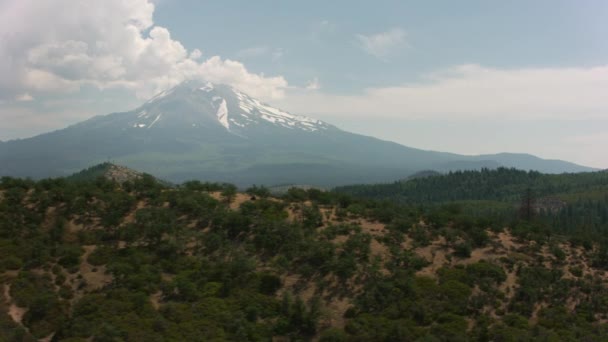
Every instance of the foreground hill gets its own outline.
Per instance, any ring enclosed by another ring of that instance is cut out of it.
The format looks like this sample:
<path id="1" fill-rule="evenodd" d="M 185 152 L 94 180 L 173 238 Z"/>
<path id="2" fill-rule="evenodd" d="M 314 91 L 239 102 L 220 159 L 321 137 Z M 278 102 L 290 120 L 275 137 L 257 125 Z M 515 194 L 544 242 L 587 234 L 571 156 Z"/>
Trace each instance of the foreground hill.
<path id="1" fill-rule="evenodd" d="M 91 183 L 73 182 L 62 179 L 37 181 L 3 178 L 0 187 L 0 278 L 4 291 L 0 303 L 0 340 L 33 340 L 37 338 L 76 341 L 136 340 L 140 341 L 259 340 L 384 341 L 404 340 L 449 341 L 608 340 L 607 235 L 608 222 L 598 226 L 572 225 L 573 233 L 536 222 L 518 222 L 515 214 L 508 220 L 493 216 L 469 216 L 455 206 L 423 207 L 356 199 L 342 194 L 300 189 L 290 189 L 283 198 L 270 198 L 265 188 L 252 188 L 244 195 L 228 185 L 188 182 L 177 188 L 168 188 L 146 175 L 119 184 L 102 177 Z"/>
<path id="2" fill-rule="evenodd" d="M 308 184 L 316 186 L 332 186 L 348 184 L 382 182 L 403 178 L 419 170 L 432 169 L 440 171 L 466 169 L 494 168 L 502 166 L 553 173 L 589 171 L 590 168 L 562 161 L 546 160 L 523 154 L 507 154 L 468 156 L 415 149 L 391 142 L 347 132 L 322 121 L 299 115 L 291 114 L 261 102 L 230 86 L 193 82 L 185 82 L 156 96 L 133 111 L 99 116 L 64 129 L 30 138 L 0 143 L 0 175 L 38 178 L 66 176 L 89 166 L 108 160 L 175 182 L 197 179 L 235 183 L 240 186 L 255 184 Z"/>

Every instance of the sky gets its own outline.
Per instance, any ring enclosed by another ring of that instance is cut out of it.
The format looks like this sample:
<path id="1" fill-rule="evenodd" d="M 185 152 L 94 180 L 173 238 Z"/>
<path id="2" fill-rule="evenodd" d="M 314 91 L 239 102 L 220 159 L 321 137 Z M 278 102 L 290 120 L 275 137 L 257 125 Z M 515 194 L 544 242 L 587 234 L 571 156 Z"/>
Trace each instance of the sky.
<path id="1" fill-rule="evenodd" d="M 329 122 L 341 128 L 418 148 L 468 154 L 507 152 L 529 153 L 545 158 L 566 160 L 600 168 L 608 168 L 608 35 L 608 0 L 420 1 L 236 1 L 154 0 L 0 0 L 0 140 L 24 138 L 70 125 L 96 115 L 131 110 L 155 94 L 190 78 L 230 84 L 276 107 Z"/>

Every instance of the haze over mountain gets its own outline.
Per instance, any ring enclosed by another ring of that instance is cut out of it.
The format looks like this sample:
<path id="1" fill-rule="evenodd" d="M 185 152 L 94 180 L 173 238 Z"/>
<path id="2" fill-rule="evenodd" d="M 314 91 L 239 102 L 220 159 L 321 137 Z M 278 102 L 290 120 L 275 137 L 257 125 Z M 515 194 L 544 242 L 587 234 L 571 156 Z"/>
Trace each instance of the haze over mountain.
<path id="1" fill-rule="evenodd" d="M 299 183 L 326 186 L 355 183 L 366 183 L 388 181 L 402 178 L 421 170 L 443 171 L 461 169 L 493 168 L 503 166 L 552 173 L 590 171 L 590 168 L 559 160 L 546 160 L 524 154 L 504 154 L 468 156 L 417 149 L 370 137 L 347 132 L 325 122 L 304 116 L 291 114 L 264 103 L 230 86 L 192 81 L 188 81 L 157 95 L 133 111 L 95 117 L 67 128 L 26 139 L 9 141 L 0 144 L 0 175 L 38 178 L 66 175 L 97 163 L 109 160 L 176 182 L 191 179 L 232 182 L 241 185 Z"/>

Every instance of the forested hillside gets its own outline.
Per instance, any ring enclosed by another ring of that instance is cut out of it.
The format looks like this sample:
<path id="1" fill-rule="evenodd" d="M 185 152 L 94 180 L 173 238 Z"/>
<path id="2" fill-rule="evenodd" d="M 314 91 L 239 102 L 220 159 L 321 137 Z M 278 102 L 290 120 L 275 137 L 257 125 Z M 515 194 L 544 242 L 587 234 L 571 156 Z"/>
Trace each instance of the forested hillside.
<path id="1" fill-rule="evenodd" d="M 339 187 L 335 191 L 356 196 L 375 199 L 388 199 L 398 201 L 402 203 L 430 203 L 447 202 L 461 200 L 488 200 L 509 201 L 518 200 L 527 188 L 531 188 L 538 196 L 561 195 L 569 197 L 582 192 L 601 191 L 605 193 L 608 188 L 608 171 L 579 173 L 545 174 L 534 171 L 525 171 L 509 168 L 499 168 L 497 169 L 487 169 L 450 172 L 445 174 L 429 173 L 426 177 L 424 173 L 417 177 L 392 183 L 368 185 L 355 185 Z"/>
<path id="2" fill-rule="evenodd" d="M 398 201 L 363 199 L 341 193 L 291 189 L 281 198 L 270 197 L 267 188 L 254 187 L 241 194 L 231 185 L 189 182 L 173 189 L 145 174 L 121 183 L 99 177 L 94 182 L 57 179 L 36 181 L 3 177 L 0 186 L 0 281 L 4 290 L 0 302 L 0 340 L 31 341 L 41 338 L 60 341 L 203 341 L 215 340 L 254 341 L 282 340 L 361 341 L 525 341 L 536 340 L 593 341 L 608 340 L 608 252 L 606 216 L 588 217 L 575 210 L 606 212 L 608 199 L 606 184 L 590 173 L 590 182 L 571 181 L 566 174 L 547 182 L 542 174 L 498 171 L 539 184 L 538 193 L 557 187 L 568 207 L 523 218 L 513 204 L 503 206 L 499 216 L 479 202 L 477 212 L 465 203 L 426 204 L 413 199 Z M 449 202 L 449 177 L 439 176 L 394 185 L 419 184 L 420 194 L 433 183 L 444 193 L 432 198 Z M 501 184 L 483 186 L 486 172 L 466 175 L 472 178 L 467 186 L 483 194 Z M 519 200 L 522 188 L 509 189 L 511 198 Z M 454 194 L 467 193 L 456 181 Z M 467 199 L 481 199 L 472 194 Z"/>

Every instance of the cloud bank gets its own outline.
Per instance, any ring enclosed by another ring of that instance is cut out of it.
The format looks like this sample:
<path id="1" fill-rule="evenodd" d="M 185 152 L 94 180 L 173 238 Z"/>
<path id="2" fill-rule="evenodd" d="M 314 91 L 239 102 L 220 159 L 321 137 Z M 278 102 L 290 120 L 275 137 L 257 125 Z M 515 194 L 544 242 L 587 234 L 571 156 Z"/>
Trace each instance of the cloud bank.
<path id="1" fill-rule="evenodd" d="M 0 100 L 30 99 L 38 94 L 74 91 L 87 84 L 101 89 L 120 87 L 132 90 L 141 98 L 145 98 L 187 79 L 202 79 L 214 82 L 230 84 L 261 98 L 272 99 L 282 97 L 287 84 L 283 77 L 268 77 L 249 72 L 242 63 L 213 56 L 201 61 L 202 52 L 196 49 L 189 52 L 179 41 L 172 38 L 168 29 L 155 25 L 153 20 L 154 4 L 146 0 L 60 0 L 50 1 L 28 0 L 8 0 L 0 3 Z"/>
<path id="2" fill-rule="evenodd" d="M 505 69 L 490 68 L 477 65 L 463 65 L 427 75 L 424 81 L 400 86 L 373 88 L 365 90 L 362 94 L 350 95 L 338 95 L 315 92 L 293 92 L 278 103 L 286 109 L 298 113 L 320 116 L 326 118 L 335 117 L 366 117 L 412 119 L 511 119 L 515 120 L 538 119 L 608 119 L 608 65 L 588 68 L 539 68 Z"/>

